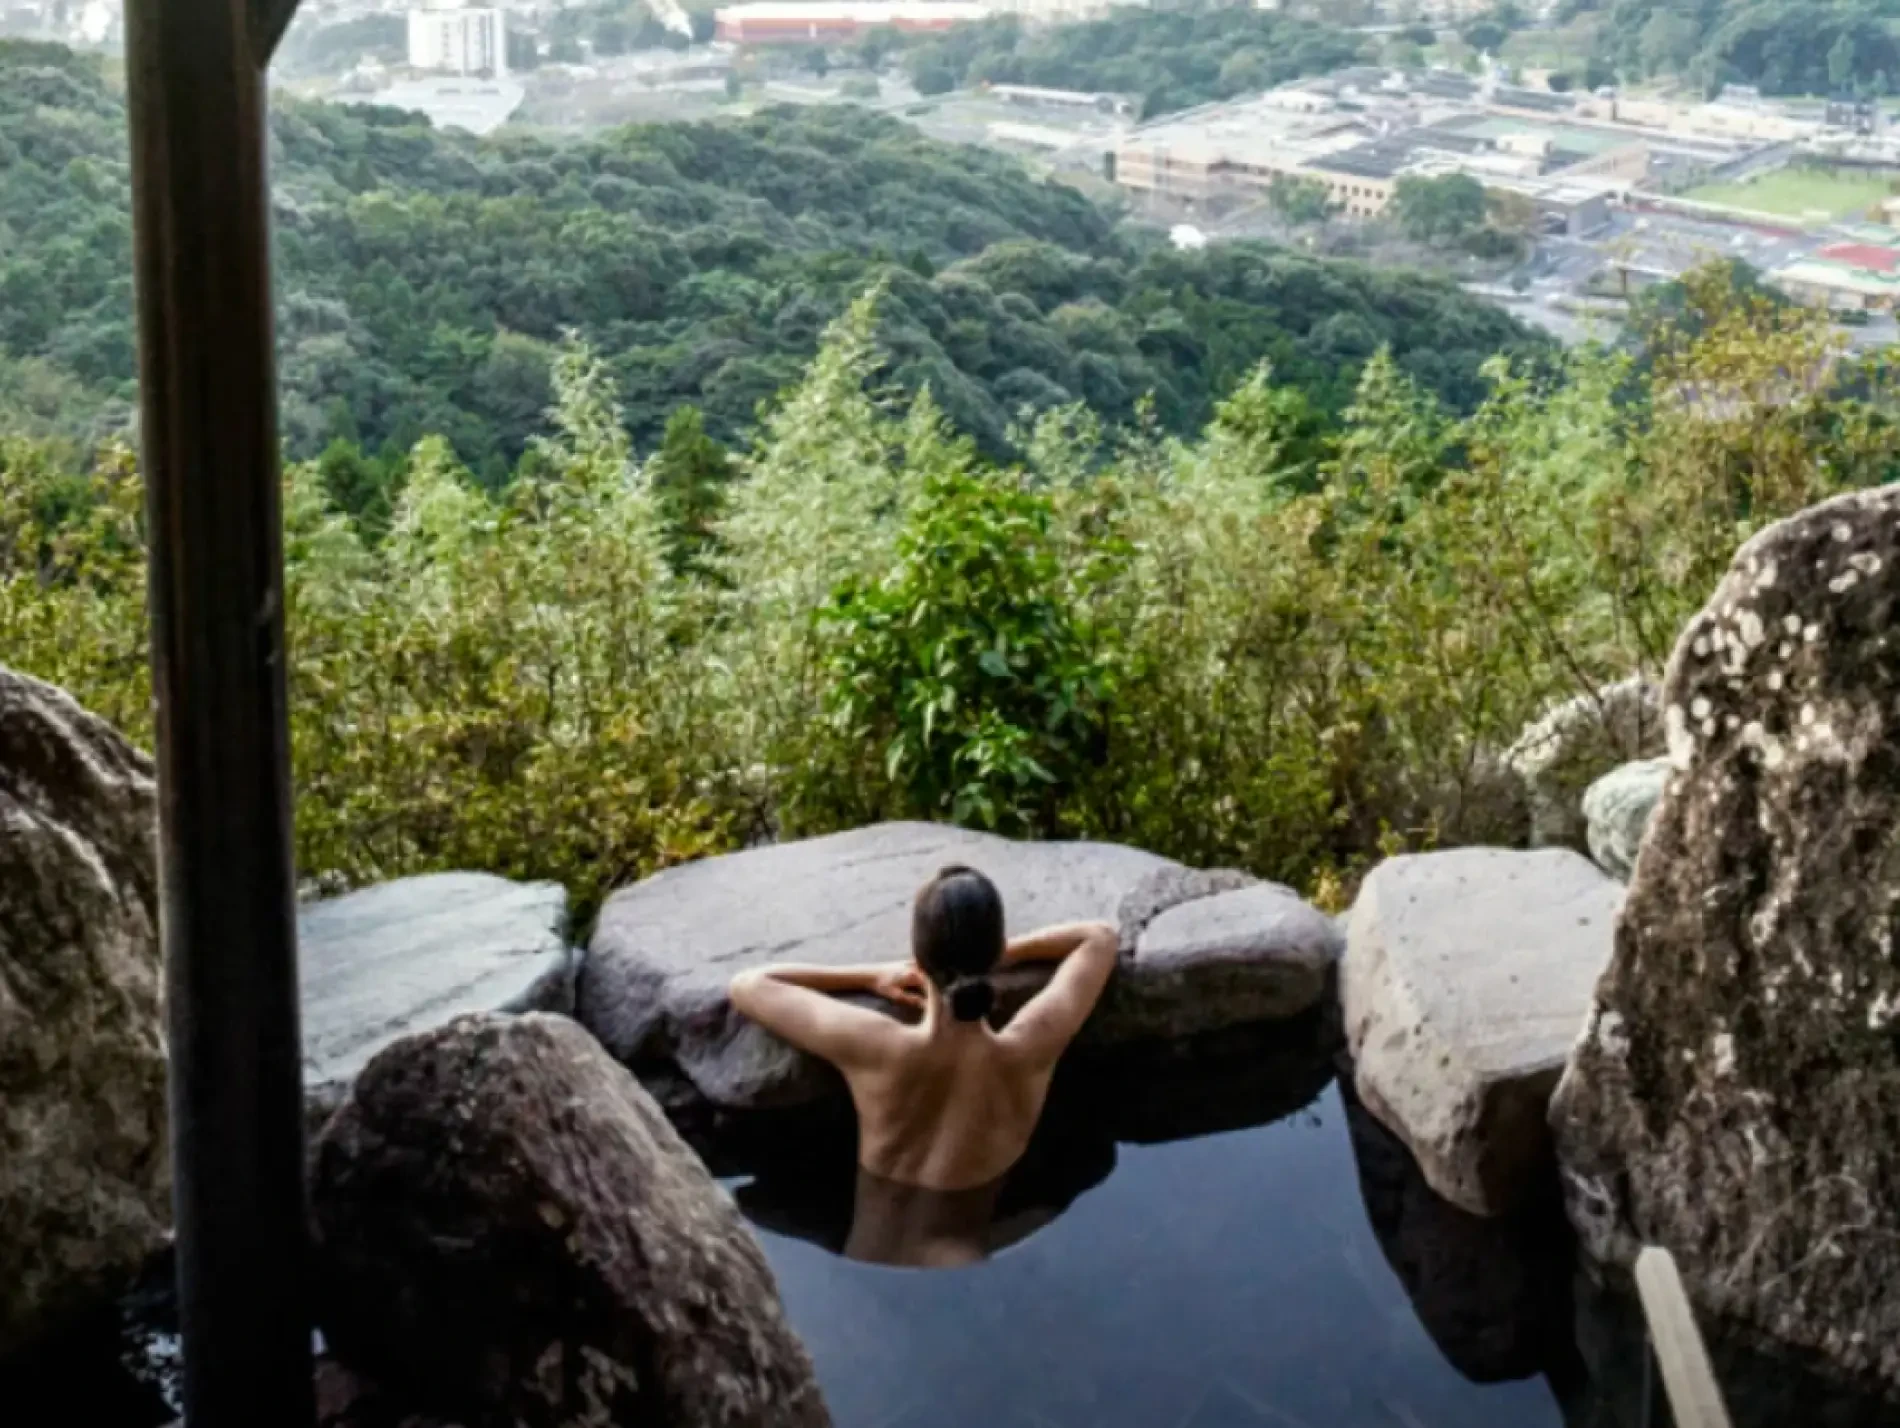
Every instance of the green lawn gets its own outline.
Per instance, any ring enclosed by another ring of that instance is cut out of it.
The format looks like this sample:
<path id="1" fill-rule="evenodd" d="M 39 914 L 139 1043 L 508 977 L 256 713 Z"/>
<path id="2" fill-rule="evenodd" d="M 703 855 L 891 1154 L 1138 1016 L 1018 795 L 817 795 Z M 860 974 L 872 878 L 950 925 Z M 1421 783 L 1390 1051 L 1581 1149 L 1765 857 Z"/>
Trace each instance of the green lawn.
<path id="1" fill-rule="evenodd" d="M 1824 220 L 1861 216 L 1894 192 L 1894 181 L 1886 176 L 1792 166 L 1742 183 L 1711 184 L 1690 191 L 1685 198 L 1796 220 Z"/>

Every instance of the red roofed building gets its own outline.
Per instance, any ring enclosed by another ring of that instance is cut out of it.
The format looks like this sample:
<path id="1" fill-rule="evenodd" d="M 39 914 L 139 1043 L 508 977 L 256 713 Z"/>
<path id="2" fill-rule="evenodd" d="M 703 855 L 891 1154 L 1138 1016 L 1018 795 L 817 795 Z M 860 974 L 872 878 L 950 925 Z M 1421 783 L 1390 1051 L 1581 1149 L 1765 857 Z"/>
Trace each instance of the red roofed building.
<path id="1" fill-rule="evenodd" d="M 1890 274 L 1900 270 L 1900 250 L 1869 244 L 1852 242 L 1836 244 L 1823 249 L 1817 256 L 1822 260 L 1840 264 L 1865 271 Z"/>
<path id="2" fill-rule="evenodd" d="M 714 12 L 716 39 L 734 44 L 817 44 L 849 41 L 873 28 L 890 28 L 908 32 L 935 32 L 988 17 L 989 7 L 969 0 L 835 0 L 831 3 L 800 3 L 796 0 L 765 0 L 722 8 Z"/>
<path id="3" fill-rule="evenodd" d="M 1900 307 L 1900 250 L 1873 243 L 1844 242 L 1826 247 L 1808 257 L 1797 259 L 1771 274 L 1771 281 L 1795 299 L 1832 309 L 1891 312 Z"/>

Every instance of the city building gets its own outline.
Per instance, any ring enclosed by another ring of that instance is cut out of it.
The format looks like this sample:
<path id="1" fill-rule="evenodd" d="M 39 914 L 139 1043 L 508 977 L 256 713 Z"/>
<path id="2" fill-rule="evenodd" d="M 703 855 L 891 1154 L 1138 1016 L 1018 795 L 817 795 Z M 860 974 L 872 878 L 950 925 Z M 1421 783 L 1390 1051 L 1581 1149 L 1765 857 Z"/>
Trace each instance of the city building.
<path id="1" fill-rule="evenodd" d="M 408 61 L 411 69 L 460 75 L 506 75 L 507 69 L 505 16 L 502 10 L 489 8 L 462 8 L 452 0 L 431 0 L 422 8 L 408 12 Z"/>
<path id="2" fill-rule="evenodd" d="M 1877 134 L 1881 126 L 1881 115 L 1878 103 L 1870 98 L 1845 98 L 1828 102 L 1825 112 L 1825 123 L 1829 129 L 1848 130 L 1863 137 Z"/>
<path id="3" fill-rule="evenodd" d="M 1224 198 L 1259 199 L 1282 177 L 1323 184 L 1341 215 L 1362 221 L 1384 215 L 1404 178 L 1467 174 L 1494 190 L 1524 196 L 1565 233 L 1585 231 L 1606 221 L 1609 200 L 1649 176 L 1651 146 L 1638 134 L 1579 124 L 1541 109 L 1528 114 L 1519 94 L 1492 95 L 1463 76 L 1413 78 L 1380 70 L 1359 70 L 1280 88 L 1253 99 L 1186 111 L 1129 131 L 1115 150 L 1114 177 L 1123 188 L 1194 203 Z"/>
<path id="4" fill-rule="evenodd" d="M 984 92 L 991 97 L 1016 105 L 1078 110 L 1093 110 L 1100 113 L 1128 117 L 1134 114 L 1140 102 L 1133 96 L 1103 92 L 1081 91 L 1001 83 L 992 83 L 981 86 Z"/>
<path id="5" fill-rule="evenodd" d="M 1585 94 L 1575 99 L 1573 116 L 1577 119 L 1659 131 L 1678 137 L 1736 141 L 1752 144 L 1795 143 L 1814 137 L 1825 127 L 1820 122 L 1792 115 L 1762 102 L 1745 102 L 1726 98 L 1711 103 L 1687 103 L 1665 98 L 1631 97 L 1613 93 L 1599 95 Z"/>
<path id="6" fill-rule="evenodd" d="M 817 44 L 847 42 L 874 28 L 888 28 L 915 33 L 938 31 L 989 17 L 991 7 L 968 0 L 839 0 L 835 3 L 800 3 L 796 0 L 758 0 L 715 10 L 715 37 L 734 44 Z"/>
<path id="7" fill-rule="evenodd" d="M 1893 313 L 1900 304 L 1900 249 L 1871 243 L 1848 242 L 1833 244 L 1791 262 L 1770 274 L 1770 281 L 1794 299 L 1834 310 Z"/>

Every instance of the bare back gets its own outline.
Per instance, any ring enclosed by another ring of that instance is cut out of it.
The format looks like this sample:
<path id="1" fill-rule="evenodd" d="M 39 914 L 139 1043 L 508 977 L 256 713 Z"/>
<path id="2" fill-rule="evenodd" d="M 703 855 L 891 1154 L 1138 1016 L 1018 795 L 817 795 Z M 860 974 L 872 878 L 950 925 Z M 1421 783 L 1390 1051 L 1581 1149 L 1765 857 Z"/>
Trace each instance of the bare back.
<path id="1" fill-rule="evenodd" d="M 1003 1175 L 1024 1153 L 1041 1117 L 1055 1063 L 981 1023 L 935 1025 L 928 1019 L 894 1044 L 887 1060 L 844 1069 L 859 1121 L 859 1162 L 864 1169 L 890 1180 L 942 1190 L 960 1190 L 988 1184 Z"/>
<path id="2" fill-rule="evenodd" d="M 941 1191 L 964 1191 L 999 1179 L 1024 1154 L 1040 1119 L 1056 1064 L 1094 1009 L 1117 963 L 1116 929 L 1096 922 L 1047 928 L 1009 942 L 999 967 L 1034 963 L 1053 964 L 1051 980 L 998 1032 L 985 1021 L 957 1021 L 945 996 L 912 963 L 858 968 L 779 966 L 742 972 L 731 983 L 731 998 L 740 1011 L 793 1045 L 833 1063 L 848 1083 L 859 1121 L 859 1162 L 863 1169 L 886 1180 Z M 923 1013 L 913 1025 L 839 999 L 837 992 L 870 992 Z"/>

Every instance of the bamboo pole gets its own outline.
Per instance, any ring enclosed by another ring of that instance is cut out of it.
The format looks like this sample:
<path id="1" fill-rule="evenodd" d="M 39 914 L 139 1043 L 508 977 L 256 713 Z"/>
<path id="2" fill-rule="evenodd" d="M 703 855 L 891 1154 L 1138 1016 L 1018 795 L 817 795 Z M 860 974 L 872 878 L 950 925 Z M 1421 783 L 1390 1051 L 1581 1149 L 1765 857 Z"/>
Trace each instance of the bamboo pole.
<path id="1" fill-rule="evenodd" d="M 1705 1345 L 1673 1255 L 1658 1246 L 1645 1246 L 1636 1260 L 1635 1279 L 1676 1428 L 1732 1428 Z"/>

